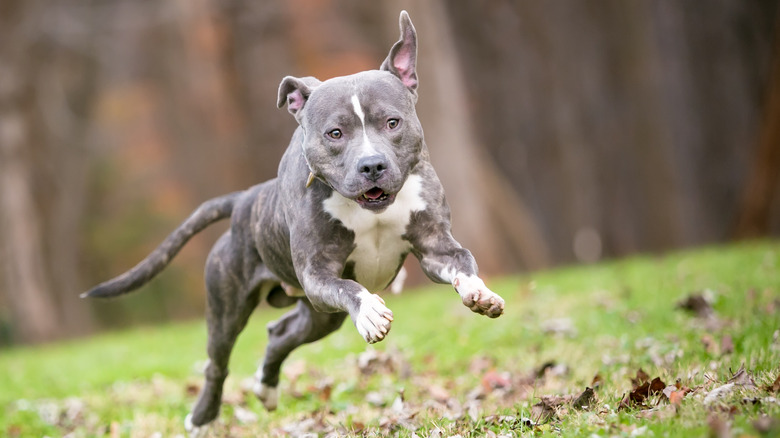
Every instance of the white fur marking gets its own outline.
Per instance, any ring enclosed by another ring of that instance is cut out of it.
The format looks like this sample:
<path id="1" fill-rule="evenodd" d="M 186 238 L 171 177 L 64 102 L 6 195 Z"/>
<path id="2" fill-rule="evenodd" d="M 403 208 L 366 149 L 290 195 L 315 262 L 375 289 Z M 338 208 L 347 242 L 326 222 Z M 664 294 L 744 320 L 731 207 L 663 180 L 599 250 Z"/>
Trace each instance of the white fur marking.
<path id="1" fill-rule="evenodd" d="M 457 273 L 451 282 L 461 297 L 468 293 L 472 293 L 479 290 L 484 290 L 489 291 L 483 281 L 479 277 L 471 275 L 466 275 L 462 273 Z"/>
<path id="2" fill-rule="evenodd" d="M 257 379 L 253 386 L 253 391 L 257 397 L 262 403 L 266 410 L 271 411 L 275 410 L 278 406 L 278 387 L 270 387 L 262 383 Z"/>
<path id="3" fill-rule="evenodd" d="M 392 312 L 385 306 L 384 301 L 378 296 L 364 290 L 357 294 L 361 301 L 358 315 L 354 323 L 360 335 L 369 343 L 374 343 L 383 340 L 389 331 L 392 320 Z"/>
<path id="4" fill-rule="evenodd" d="M 439 273 L 439 277 L 446 282 L 452 284 L 454 280 L 457 273 L 456 269 L 453 267 L 444 267 Z"/>
<path id="5" fill-rule="evenodd" d="M 422 178 L 418 175 L 410 175 L 401 190 L 397 193 L 395 202 L 382 212 L 374 213 L 359 206 L 354 200 L 346 198 L 335 192 L 323 202 L 323 208 L 332 217 L 341 221 L 344 226 L 355 233 L 355 248 L 347 260 L 355 263 L 354 273 L 358 282 L 371 291 L 378 291 L 386 287 L 397 271 L 402 255 L 410 250 L 410 243 L 403 239 L 412 212 L 425 210 L 426 204 L 421 196 L 422 186 Z"/>
<path id="6" fill-rule="evenodd" d="M 207 428 L 205 425 L 201 426 L 194 426 L 192 422 L 192 415 L 190 412 L 186 417 L 184 426 L 190 437 L 191 438 L 198 438 L 205 435 Z"/>
<path id="7" fill-rule="evenodd" d="M 375 155 L 376 151 L 369 139 L 367 133 L 365 123 L 365 114 L 360 103 L 357 95 L 352 95 L 351 100 L 353 107 L 355 113 L 361 121 L 363 138 L 363 142 L 361 145 L 362 152 L 360 156 L 363 157 Z"/>
<path id="8" fill-rule="evenodd" d="M 490 290 L 479 277 L 472 275 L 468 275 L 458 272 L 452 281 L 452 284 L 461 297 L 463 303 L 473 311 L 493 318 L 499 316 L 503 313 L 504 305 L 504 299 Z"/>
<path id="9" fill-rule="evenodd" d="M 356 114 L 359 118 L 364 128 L 365 126 L 365 115 L 360 104 L 359 100 L 357 95 L 352 95 L 351 100 L 353 107 L 353 109 Z"/>

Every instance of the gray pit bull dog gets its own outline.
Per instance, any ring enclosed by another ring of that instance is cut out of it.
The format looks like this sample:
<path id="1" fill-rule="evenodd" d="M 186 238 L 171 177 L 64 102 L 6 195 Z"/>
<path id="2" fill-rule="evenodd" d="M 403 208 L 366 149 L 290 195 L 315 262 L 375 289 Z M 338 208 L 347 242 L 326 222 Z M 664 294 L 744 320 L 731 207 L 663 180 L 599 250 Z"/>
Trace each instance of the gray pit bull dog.
<path id="1" fill-rule="evenodd" d="M 206 201 L 156 249 L 133 269 L 82 294 L 87 297 L 114 297 L 137 289 L 158 274 L 192 236 L 218 220 L 231 218 L 231 227 L 213 246 L 206 265 L 208 348 L 209 359 L 203 388 L 186 424 L 191 432 L 215 419 L 219 412 L 223 385 L 228 372 L 228 361 L 233 345 L 255 307 L 264 299 L 274 307 L 297 306 L 268 327 L 269 341 L 262 366 L 258 369 L 255 393 L 268 410 L 276 409 L 280 367 L 290 352 L 300 345 L 315 341 L 338 329 L 348 315 L 365 341 L 372 344 L 387 337 L 394 315 L 375 292 L 383 290 L 394 280 L 409 252 L 418 258 L 426 275 L 435 282 L 452 284 L 467 308 L 492 318 L 502 315 L 505 302 L 479 279 L 475 259 L 451 236 L 450 213 L 441 183 L 432 167 L 415 108 L 418 83 L 416 72 L 417 36 L 407 12 L 400 12 L 401 36 L 379 69 L 321 81 L 314 78 L 284 77 L 279 89 L 278 107 L 286 106 L 299 124 L 280 163 L 278 177 L 249 189 Z"/>

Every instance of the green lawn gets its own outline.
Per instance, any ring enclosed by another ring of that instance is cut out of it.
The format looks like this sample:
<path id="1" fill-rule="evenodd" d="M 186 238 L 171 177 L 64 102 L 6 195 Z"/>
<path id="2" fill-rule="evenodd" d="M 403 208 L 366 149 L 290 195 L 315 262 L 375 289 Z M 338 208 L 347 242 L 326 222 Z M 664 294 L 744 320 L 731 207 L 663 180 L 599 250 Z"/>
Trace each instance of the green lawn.
<path id="1" fill-rule="evenodd" d="M 780 408 L 773 384 L 780 373 L 780 242 L 757 242 L 710 248 L 656 257 L 643 257 L 485 281 L 506 300 L 506 314 L 495 321 L 470 313 L 449 287 L 433 286 L 384 297 L 396 316 L 391 333 L 384 342 L 368 348 L 350 323 L 323 341 L 299 349 L 288 360 L 281 386 L 280 410 L 267 414 L 246 388 L 266 345 L 265 324 L 284 312 L 261 307 L 243 333 L 233 355 L 220 418 L 210 430 L 211 436 L 280 436 L 301 434 L 375 436 L 538 436 L 695 436 L 728 431 L 737 436 L 780 436 Z M 185 434 L 182 425 L 201 382 L 199 371 L 205 358 L 205 325 L 202 321 L 128 330 L 48 346 L 0 350 L 0 436 L 140 436 Z M 656 391 L 639 404 L 631 381 L 640 369 L 669 386 L 679 382 L 672 402 Z M 697 316 L 676 306 L 694 292 L 712 299 L 710 316 Z M 569 402 L 595 383 L 595 398 L 581 409 Z M 743 364 L 747 372 L 733 382 L 727 382 Z"/>

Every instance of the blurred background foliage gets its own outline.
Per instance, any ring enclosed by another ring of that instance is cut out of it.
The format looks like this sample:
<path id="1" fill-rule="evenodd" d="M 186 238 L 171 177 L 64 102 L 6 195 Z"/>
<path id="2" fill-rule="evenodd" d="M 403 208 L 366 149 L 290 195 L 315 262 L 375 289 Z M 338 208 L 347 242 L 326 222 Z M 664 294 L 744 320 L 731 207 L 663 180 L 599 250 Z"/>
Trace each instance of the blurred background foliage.
<path id="1" fill-rule="evenodd" d="M 273 177 L 296 122 L 275 104 L 277 86 L 284 75 L 331 77 L 377 67 L 398 35 L 397 20 L 400 9 L 408 9 L 419 32 L 420 115 L 433 160 L 448 193 L 456 237 L 474 252 L 484 275 L 493 275 L 719 242 L 780 233 L 780 46 L 778 1 L 713 0 L 706 2 L 594 0 L 553 2 L 502 0 L 468 1 L 218 0 L 5 0 L 0 3 L 0 279 L 0 345 L 45 341 L 114 327 L 201 315 L 203 308 L 202 266 L 209 248 L 226 224 L 208 230 L 188 245 L 173 265 L 142 292 L 116 301 L 95 303 L 77 299 L 80 291 L 127 270 L 147 254 L 202 201 Z M 410 261 L 411 283 L 423 280 Z"/>

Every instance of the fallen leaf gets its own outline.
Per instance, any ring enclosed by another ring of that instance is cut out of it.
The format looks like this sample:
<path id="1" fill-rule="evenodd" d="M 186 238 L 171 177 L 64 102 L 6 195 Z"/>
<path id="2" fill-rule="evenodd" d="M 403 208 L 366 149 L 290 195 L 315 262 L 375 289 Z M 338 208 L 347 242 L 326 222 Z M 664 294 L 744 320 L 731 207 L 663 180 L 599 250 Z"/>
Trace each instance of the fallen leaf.
<path id="1" fill-rule="evenodd" d="M 720 415 L 712 414 L 708 419 L 708 423 L 710 430 L 710 436 L 714 438 L 731 438 L 732 434 L 729 426 L 727 421 L 723 419 Z"/>
<path id="2" fill-rule="evenodd" d="M 780 373 L 772 385 L 766 387 L 766 390 L 771 392 L 776 393 L 780 390 Z"/>
<path id="3" fill-rule="evenodd" d="M 754 380 L 750 373 L 746 371 L 743 364 L 738 370 L 728 381 L 728 383 L 733 383 L 739 386 L 745 387 L 749 389 L 755 389 L 756 385 Z"/>
<path id="4" fill-rule="evenodd" d="M 601 387 L 603 383 L 603 377 L 599 374 L 597 373 L 593 378 L 591 383 L 591 387 L 595 389 Z"/>
<path id="5" fill-rule="evenodd" d="M 429 394 L 431 398 L 437 401 L 444 403 L 450 398 L 450 393 L 444 388 L 440 386 L 436 385 L 429 385 L 427 388 Z"/>
<path id="6" fill-rule="evenodd" d="M 650 382 L 648 390 L 648 395 L 658 395 L 662 393 L 666 385 L 660 378 L 656 377 Z"/>
<path id="7" fill-rule="evenodd" d="M 507 389 L 511 387 L 511 380 L 508 373 L 499 373 L 494 370 L 490 370 L 484 374 L 481 380 L 483 388 L 487 391 L 493 391 L 499 389 Z"/>
<path id="8" fill-rule="evenodd" d="M 638 418 L 651 419 L 662 420 L 670 418 L 676 415 L 677 412 L 674 406 L 664 405 L 641 411 L 636 414 Z"/>
<path id="9" fill-rule="evenodd" d="M 296 381 L 299 377 L 305 373 L 306 369 L 306 362 L 302 360 L 298 360 L 286 365 L 283 369 L 283 371 L 288 380 L 292 381 Z"/>
<path id="10" fill-rule="evenodd" d="M 671 405 L 677 406 L 681 405 L 682 401 L 685 396 L 690 390 L 689 388 L 681 389 L 678 384 L 667 386 L 663 391 L 664 397 L 669 401 Z"/>
<path id="11" fill-rule="evenodd" d="M 541 323 L 541 327 L 544 333 L 547 334 L 559 335 L 573 337 L 577 334 L 572 321 L 570 318 L 557 318 L 544 321 Z"/>
<path id="12" fill-rule="evenodd" d="M 373 391 L 366 394 L 365 399 L 367 403 L 376 407 L 384 407 L 387 403 L 387 397 L 376 391 Z"/>
<path id="13" fill-rule="evenodd" d="M 718 354 L 714 351 L 715 349 L 715 341 L 713 337 L 709 334 L 704 334 L 701 338 L 701 342 L 704 347 L 706 352 L 713 354 Z"/>
<path id="14" fill-rule="evenodd" d="M 477 375 L 481 374 L 494 366 L 495 360 L 492 358 L 485 356 L 478 356 L 473 358 L 469 366 L 469 370 L 472 374 Z"/>
<path id="15" fill-rule="evenodd" d="M 720 351 L 721 355 L 731 354 L 734 350 L 734 346 L 732 338 L 730 335 L 726 334 L 721 339 L 720 347 Z"/>
<path id="16" fill-rule="evenodd" d="M 596 402 L 595 394 L 592 388 L 588 387 L 576 398 L 572 402 L 572 406 L 576 409 L 588 409 L 593 406 Z"/>
<path id="17" fill-rule="evenodd" d="M 557 363 L 554 361 L 548 361 L 543 364 L 538 368 L 537 369 L 534 374 L 535 374 L 536 378 L 540 378 L 544 377 L 547 370 L 554 367 Z"/>
<path id="18" fill-rule="evenodd" d="M 404 390 L 400 389 L 398 395 L 391 406 L 391 410 L 396 413 L 403 413 L 405 409 L 404 400 Z"/>
<path id="19" fill-rule="evenodd" d="M 330 379 L 320 380 L 316 386 L 316 389 L 320 399 L 324 401 L 329 401 L 331 396 L 332 390 L 332 382 Z"/>
<path id="20" fill-rule="evenodd" d="M 767 436 L 780 436 L 780 421 L 776 418 L 772 418 L 766 415 L 762 415 L 762 416 L 756 419 L 752 424 L 755 430 L 761 434 Z"/>
<path id="21" fill-rule="evenodd" d="M 543 400 L 538 403 L 532 406 L 531 411 L 531 416 L 535 424 L 542 424 L 547 422 L 555 416 L 555 409 L 551 406 L 544 400 Z"/>
<path id="22" fill-rule="evenodd" d="M 634 389 L 649 381 L 650 377 L 649 376 L 644 370 L 640 368 L 636 373 L 636 377 L 631 379 L 632 385 Z"/>
<path id="23" fill-rule="evenodd" d="M 250 424 L 258 422 L 258 415 L 254 412 L 248 409 L 244 408 L 240 406 L 234 406 L 234 415 L 238 421 L 242 424 Z"/>
<path id="24" fill-rule="evenodd" d="M 649 408 L 644 403 L 647 398 L 653 395 L 663 394 L 664 389 L 668 386 L 658 377 L 648 382 L 649 376 L 641 368 L 637 373 L 637 377 L 631 379 L 634 388 L 628 394 L 624 396 L 619 405 L 619 409 L 634 407 L 641 409 L 645 409 Z"/>
<path id="25" fill-rule="evenodd" d="M 197 395 L 198 395 L 199 391 L 200 391 L 200 387 L 198 384 L 192 383 L 188 383 L 185 387 L 185 392 L 187 396 L 193 397 Z"/>
<path id="26" fill-rule="evenodd" d="M 683 391 L 673 391 L 669 396 L 669 400 L 671 404 L 677 406 L 681 405 L 682 401 L 685 396 L 685 392 Z"/>
<path id="27" fill-rule="evenodd" d="M 700 318 L 707 318 L 713 315 L 714 311 L 712 307 L 712 300 L 711 296 L 700 293 L 694 293 L 677 303 L 677 307 L 691 312 Z"/>
<path id="28" fill-rule="evenodd" d="M 708 393 L 705 397 L 703 401 L 704 405 L 709 405 L 722 398 L 733 391 L 735 384 L 733 383 L 728 383 L 715 388 Z"/>

